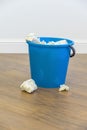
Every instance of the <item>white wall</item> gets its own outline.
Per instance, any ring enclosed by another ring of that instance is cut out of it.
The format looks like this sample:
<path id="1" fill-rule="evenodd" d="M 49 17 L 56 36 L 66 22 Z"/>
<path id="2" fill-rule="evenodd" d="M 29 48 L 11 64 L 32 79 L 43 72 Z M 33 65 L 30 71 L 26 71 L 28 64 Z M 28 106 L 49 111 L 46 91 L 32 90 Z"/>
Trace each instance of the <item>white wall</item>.
<path id="1" fill-rule="evenodd" d="M 5 45 L 6 41 L 9 41 L 13 42 L 16 40 L 22 41 L 28 33 L 33 32 L 37 33 L 40 36 L 50 36 L 65 37 L 71 39 L 78 42 L 79 43 L 83 42 L 86 46 L 87 40 L 87 0 L 7 0 L 0 0 L 0 44 L 4 43 Z"/>

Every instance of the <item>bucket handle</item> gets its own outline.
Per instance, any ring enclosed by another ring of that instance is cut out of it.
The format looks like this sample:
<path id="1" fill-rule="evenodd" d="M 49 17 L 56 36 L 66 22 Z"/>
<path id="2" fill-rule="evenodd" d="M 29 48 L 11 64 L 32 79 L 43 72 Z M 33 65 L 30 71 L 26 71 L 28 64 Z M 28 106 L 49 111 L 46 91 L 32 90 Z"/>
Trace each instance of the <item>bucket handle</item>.
<path id="1" fill-rule="evenodd" d="M 72 54 L 71 52 L 70 57 L 73 57 L 75 54 L 76 53 L 74 47 L 73 46 L 69 46 L 72 51 Z"/>

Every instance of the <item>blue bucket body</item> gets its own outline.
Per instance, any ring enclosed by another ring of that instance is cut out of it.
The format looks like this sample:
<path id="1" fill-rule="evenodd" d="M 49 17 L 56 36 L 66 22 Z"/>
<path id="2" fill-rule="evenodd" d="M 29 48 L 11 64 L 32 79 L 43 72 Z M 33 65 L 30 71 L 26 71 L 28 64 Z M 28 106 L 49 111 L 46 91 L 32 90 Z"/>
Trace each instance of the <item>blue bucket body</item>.
<path id="1" fill-rule="evenodd" d="M 44 41 L 43 40 L 47 42 L 52 41 L 56 42 L 57 41 L 62 40 L 66 40 L 68 44 L 64 45 L 45 45 L 33 43 L 29 41 L 27 41 L 29 50 L 30 63 L 31 77 L 33 79 L 34 79 L 38 87 L 49 88 L 56 88 L 60 87 L 61 84 L 65 84 L 66 77 L 68 66 L 69 61 L 70 53 L 71 50 L 70 50 L 69 46 L 74 44 L 74 42 L 70 40 L 62 38 L 58 38 L 44 37 L 40 37 L 40 41 Z"/>

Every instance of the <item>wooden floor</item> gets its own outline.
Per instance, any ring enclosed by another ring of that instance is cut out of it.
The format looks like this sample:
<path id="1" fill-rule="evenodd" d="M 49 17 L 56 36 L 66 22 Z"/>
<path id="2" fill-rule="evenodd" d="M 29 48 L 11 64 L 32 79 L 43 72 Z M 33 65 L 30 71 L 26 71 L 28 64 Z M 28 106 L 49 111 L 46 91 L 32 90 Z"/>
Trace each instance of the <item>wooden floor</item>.
<path id="1" fill-rule="evenodd" d="M 70 62 L 68 71 L 66 84 L 71 87 L 69 92 L 58 92 L 58 89 L 47 89 L 39 88 L 38 90 L 31 94 L 25 93 L 27 92 L 22 92 L 19 87 L 22 82 L 30 78 L 29 72 L 28 55 L 8 54 L 0 54 L 0 130 L 87 130 L 87 55 L 77 55 L 73 58 L 70 59 Z"/>

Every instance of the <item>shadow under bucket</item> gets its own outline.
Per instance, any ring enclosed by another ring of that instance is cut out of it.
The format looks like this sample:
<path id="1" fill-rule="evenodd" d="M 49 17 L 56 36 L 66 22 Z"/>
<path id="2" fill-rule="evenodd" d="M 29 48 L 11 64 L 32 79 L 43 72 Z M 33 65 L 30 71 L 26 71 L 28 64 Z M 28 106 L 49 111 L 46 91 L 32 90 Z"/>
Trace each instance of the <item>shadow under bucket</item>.
<path id="1" fill-rule="evenodd" d="M 48 43 L 49 42 L 53 41 L 56 42 L 62 40 L 66 40 L 67 42 L 67 44 L 55 45 L 46 45 L 34 43 L 27 40 L 26 43 L 27 41 L 29 51 L 30 67 L 31 73 L 31 77 L 36 83 L 38 87 L 49 88 L 57 88 L 61 86 L 59 85 L 65 84 L 66 76 L 68 68 L 69 60 L 71 56 L 72 58 L 75 54 L 75 49 L 71 46 L 74 45 L 74 42 L 71 40 L 63 38 L 59 38 L 45 37 L 39 37 L 41 42 L 43 40 Z"/>

